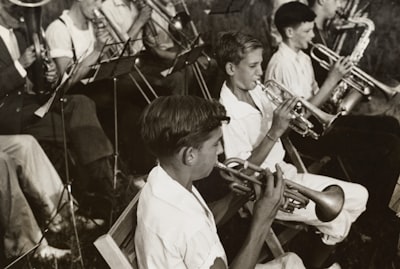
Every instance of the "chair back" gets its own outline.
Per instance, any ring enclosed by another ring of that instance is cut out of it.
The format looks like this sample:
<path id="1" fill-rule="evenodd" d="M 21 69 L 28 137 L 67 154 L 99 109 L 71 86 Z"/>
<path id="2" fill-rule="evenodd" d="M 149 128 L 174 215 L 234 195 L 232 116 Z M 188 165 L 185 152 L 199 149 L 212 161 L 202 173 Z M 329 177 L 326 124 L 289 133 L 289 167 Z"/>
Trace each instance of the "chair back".
<path id="1" fill-rule="evenodd" d="M 134 239 L 137 222 L 137 217 L 136 213 L 140 192 L 140 190 L 131 201 L 107 233 L 99 237 L 94 243 L 96 247 L 111 269 L 138 269 L 137 258 L 135 251 Z"/>

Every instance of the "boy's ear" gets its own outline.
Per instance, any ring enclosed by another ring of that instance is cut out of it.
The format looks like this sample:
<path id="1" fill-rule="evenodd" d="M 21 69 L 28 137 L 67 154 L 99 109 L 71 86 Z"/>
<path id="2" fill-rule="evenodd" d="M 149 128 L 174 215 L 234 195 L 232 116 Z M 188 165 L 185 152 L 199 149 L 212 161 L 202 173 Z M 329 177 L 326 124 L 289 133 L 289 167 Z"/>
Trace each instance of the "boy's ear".
<path id="1" fill-rule="evenodd" d="M 285 34 L 287 38 L 291 38 L 293 36 L 294 30 L 292 27 L 289 27 L 285 28 Z"/>
<path id="2" fill-rule="evenodd" d="M 229 62 L 227 62 L 225 66 L 225 71 L 227 75 L 232 76 L 234 74 L 235 70 L 235 65 L 233 63 Z"/>
<path id="3" fill-rule="evenodd" d="M 197 155 L 197 152 L 195 148 L 191 147 L 185 147 L 181 149 L 182 155 L 182 162 L 186 165 L 190 166 L 193 165 Z"/>

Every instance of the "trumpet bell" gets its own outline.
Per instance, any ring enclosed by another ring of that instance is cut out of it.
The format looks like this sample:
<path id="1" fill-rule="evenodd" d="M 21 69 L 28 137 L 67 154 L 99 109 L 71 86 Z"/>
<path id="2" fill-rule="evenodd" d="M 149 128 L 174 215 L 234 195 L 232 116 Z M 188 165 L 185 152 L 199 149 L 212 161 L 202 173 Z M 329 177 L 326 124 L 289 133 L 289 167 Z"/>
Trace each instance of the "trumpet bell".
<path id="1" fill-rule="evenodd" d="M 336 185 L 330 185 L 325 188 L 320 194 L 312 197 L 312 200 L 316 203 L 316 207 L 315 211 L 318 219 L 324 222 L 329 222 L 333 220 L 338 216 L 341 211 L 343 207 L 344 201 L 344 191 L 340 186 Z"/>

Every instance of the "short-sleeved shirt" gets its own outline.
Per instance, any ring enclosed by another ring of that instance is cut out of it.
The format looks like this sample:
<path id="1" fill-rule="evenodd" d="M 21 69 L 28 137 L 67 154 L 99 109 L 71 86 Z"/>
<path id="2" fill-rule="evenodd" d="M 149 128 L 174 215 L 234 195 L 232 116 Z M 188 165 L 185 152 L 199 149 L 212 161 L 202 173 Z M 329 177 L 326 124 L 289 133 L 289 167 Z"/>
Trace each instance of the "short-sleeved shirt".
<path id="1" fill-rule="evenodd" d="M 133 1 L 130 1 L 129 6 L 122 0 L 107 0 L 102 3 L 102 10 L 106 15 L 110 21 L 110 22 L 114 24 L 120 32 L 125 38 L 127 40 L 129 39 L 128 32 L 131 27 L 139 15 L 140 13 L 136 5 Z M 133 48 L 135 52 L 141 51 L 144 47 L 143 48 L 142 35 L 142 31 L 140 31 L 137 36 L 133 44 Z"/>
<path id="2" fill-rule="evenodd" d="M 249 158 L 254 148 L 258 146 L 267 134 L 272 124 L 273 112 L 276 107 L 273 105 L 262 90 L 259 85 L 249 92 L 258 109 L 255 108 L 245 102 L 240 101 L 224 83 L 221 90 L 220 97 L 220 101 L 224 106 L 228 115 L 231 119 L 229 123 L 222 126 L 224 147 L 226 158 L 237 157 L 243 159 Z M 282 143 L 279 139 L 273 147 L 267 157 L 261 165 L 262 168 L 268 168 L 275 172 L 275 164 L 278 163 L 282 164 L 285 153 Z"/>
<path id="3" fill-rule="evenodd" d="M 147 182 L 141 192 L 138 205 L 137 218 L 138 219 L 135 237 L 135 244 L 138 260 L 139 268 L 169 268 L 173 269 L 188 268 L 210 268 L 213 264 L 216 258 L 219 257 L 227 264 L 226 255 L 218 236 L 214 219 L 212 214 L 202 197 L 194 187 L 189 191 L 169 176 L 161 166 L 154 167 L 148 177 Z"/>
<path id="4" fill-rule="evenodd" d="M 310 57 L 301 50 L 297 53 L 283 42 L 279 45 L 279 49 L 274 54 L 268 64 L 264 80 L 273 79 L 282 84 L 298 96 L 308 99 L 317 93 L 319 89 L 318 85 L 315 79 L 312 63 Z"/>
<path id="5" fill-rule="evenodd" d="M 92 23 L 88 21 L 88 29 L 82 30 L 76 27 L 71 19 L 68 15 L 69 11 L 65 9 L 60 17 L 63 21 L 58 19 L 54 21 L 50 24 L 46 30 L 46 36 L 47 42 L 50 48 L 50 55 L 52 58 L 67 57 L 73 59 L 74 55 L 73 49 L 75 50 L 76 60 L 82 60 L 88 55 L 93 52 L 96 39 L 94 32 Z"/>

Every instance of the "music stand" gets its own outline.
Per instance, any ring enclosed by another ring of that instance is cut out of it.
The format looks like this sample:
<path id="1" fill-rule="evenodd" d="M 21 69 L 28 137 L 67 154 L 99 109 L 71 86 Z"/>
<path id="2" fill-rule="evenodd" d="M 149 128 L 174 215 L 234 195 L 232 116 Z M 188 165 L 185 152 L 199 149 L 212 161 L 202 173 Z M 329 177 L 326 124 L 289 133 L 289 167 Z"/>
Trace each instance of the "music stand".
<path id="1" fill-rule="evenodd" d="M 193 64 L 201 55 L 203 51 L 204 47 L 204 45 L 195 45 L 194 47 L 189 50 L 184 51 L 177 55 L 171 68 L 169 69 L 167 74 L 169 75 L 184 68 L 189 65 Z"/>
<path id="2" fill-rule="evenodd" d="M 209 15 L 216 14 L 223 14 L 240 12 L 246 4 L 247 0 L 227 0 L 217 0 L 219 1 L 214 1 L 214 2 L 209 13 Z"/>
<path id="3" fill-rule="evenodd" d="M 94 67 L 94 72 L 93 76 L 88 79 L 89 83 L 106 79 L 113 78 L 113 96 L 114 102 L 113 106 L 114 114 L 114 155 L 113 178 L 113 190 L 116 191 L 117 175 L 121 172 L 118 168 L 119 149 L 118 144 L 118 133 L 117 90 L 117 77 L 131 72 L 135 65 L 136 55 L 130 55 L 129 50 L 131 41 L 130 39 L 123 43 L 123 48 L 117 57 L 103 61 L 97 61 L 99 62 L 91 67 Z M 109 46 L 114 46 L 122 43 L 114 43 L 112 44 L 107 44 L 103 47 L 102 54 L 107 53 L 107 49 L 104 49 L 104 47 Z M 113 213 L 113 207 L 111 207 L 110 218 L 110 227 L 112 223 Z M 103 56 L 101 53 L 99 57 L 100 60 Z"/>

